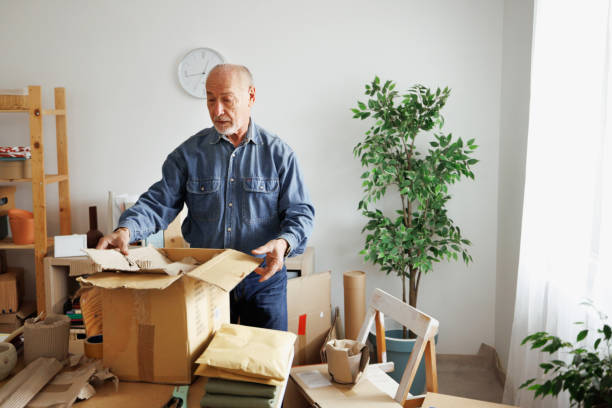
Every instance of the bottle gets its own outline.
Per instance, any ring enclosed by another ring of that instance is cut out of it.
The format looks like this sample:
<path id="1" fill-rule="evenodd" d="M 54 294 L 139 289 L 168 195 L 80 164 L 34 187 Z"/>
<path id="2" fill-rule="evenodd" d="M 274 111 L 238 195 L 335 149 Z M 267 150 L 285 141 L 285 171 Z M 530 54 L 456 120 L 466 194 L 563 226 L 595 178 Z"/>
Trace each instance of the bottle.
<path id="1" fill-rule="evenodd" d="M 87 233 L 87 248 L 95 248 L 99 240 L 104 235 L 98 230 L 97 213 L 97 207 L 92 205 L 89 209 L 89 230 Z"/>

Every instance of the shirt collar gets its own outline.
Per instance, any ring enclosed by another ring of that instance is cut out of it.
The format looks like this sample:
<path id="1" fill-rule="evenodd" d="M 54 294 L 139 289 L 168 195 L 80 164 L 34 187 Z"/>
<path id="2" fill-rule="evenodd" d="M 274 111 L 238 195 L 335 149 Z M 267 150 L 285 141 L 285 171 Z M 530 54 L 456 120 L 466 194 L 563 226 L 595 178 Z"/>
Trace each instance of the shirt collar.
<path id="1" fill-rule="evenodd" d="M 254 124 L 251 116 L 249 119 L 249 125 L 245 136 L 245 140 L 244 145 L 250 142 L 256 145 L 259 144 L 259 140 L 260 138 L 259 133 L 257 128 Z M 229 139 L 226 135 L 220 134 L 213 126 L 214 134 L 215 136 L 211 142 L 211 144 L 216 144 L 222 139 L 223 139 L 231 143 Z"/>

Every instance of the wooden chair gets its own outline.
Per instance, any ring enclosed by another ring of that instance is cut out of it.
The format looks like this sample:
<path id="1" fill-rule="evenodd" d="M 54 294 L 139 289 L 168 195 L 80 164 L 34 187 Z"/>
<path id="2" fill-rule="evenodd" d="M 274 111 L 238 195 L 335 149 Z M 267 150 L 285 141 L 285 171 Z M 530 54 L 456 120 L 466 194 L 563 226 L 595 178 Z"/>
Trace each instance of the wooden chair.
<path id="1" fill-rule="evenodd" d="M 380 289 L 375 289 L 370 301 L 369 307 L 366 317 L 356 340 L 365 343 L 372 324 L 376 321 L 376 335 L 378 363 L 387 363 L 384 318 L 385 314 L 404 326 L 417 335 L 416 341 L 407 363 L 406 367 L 394 398 L 398 402 L 405 408 L 420 407 L 426 395 L 412 396 L 409 392 L 421 360 L 425 355 L 426 381 L 426 392 L 438 392 L 438 387 L 435 348 L 435 336 L 438 331 L 439 324 L 437 320 L 423 313 Z"/>

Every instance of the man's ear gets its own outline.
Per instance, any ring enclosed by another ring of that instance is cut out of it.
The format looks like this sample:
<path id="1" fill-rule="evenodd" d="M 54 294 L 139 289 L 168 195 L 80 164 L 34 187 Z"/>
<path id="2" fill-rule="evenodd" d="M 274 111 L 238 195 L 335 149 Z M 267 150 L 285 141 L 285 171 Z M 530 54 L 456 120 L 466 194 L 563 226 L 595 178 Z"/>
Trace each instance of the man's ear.
<path id="1" fill-rule="evenodd" d="M 249 92 L 249 102 L 248 106 L 251 107 L 252 107 L 255 101 L 256 91 L 254 86 L 250 86 L 249 89 L 248 94 Z"/>

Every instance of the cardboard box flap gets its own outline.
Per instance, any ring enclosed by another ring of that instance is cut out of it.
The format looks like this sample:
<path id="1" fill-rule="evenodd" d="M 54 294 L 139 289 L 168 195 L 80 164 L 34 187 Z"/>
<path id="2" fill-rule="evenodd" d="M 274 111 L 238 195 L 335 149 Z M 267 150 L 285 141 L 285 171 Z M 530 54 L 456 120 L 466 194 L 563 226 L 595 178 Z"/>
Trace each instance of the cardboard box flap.
<path id="1" fill-rule="evenodd" d="M 154 273 L 163 273 L 174 276 L 183 272 L 187 272 L 196 267 L 197 261 L 192 258 L 188 258 L 184 259 L 179 262 L 173 262 L 163 254 L 164 253 L 153 247 L 143 247 L 141 248 L 129 249 L 127 257 L 117 250 L 106 250 L 86 249 L 82 250 L 90 257 L 94 264 L 94 270 L 100 271 L 107 270 L 129 272 Z"/>
<path id="2" fill-rule="evenodd" d="M 116 289 L 120 288 L 137 289 L 164 289 L 168 287 L 174 282 L 182 277 L 182 275 L 172 276 L 161 274 L 143 274 L 106 272 L 102 272 L 88 277 L 79 277 L 76 279 L 80 282 L 107 289 Z"/>
<path id="3" fill-rule="evenodd" d="M 232 290 L 237 284 L 256 268 L 261 264 L 262 260 L 235 250 L 228 249 L 214 257 L 202 265 L 187 273 L 187 275 L 214 285 L 228 292 Z"/>

